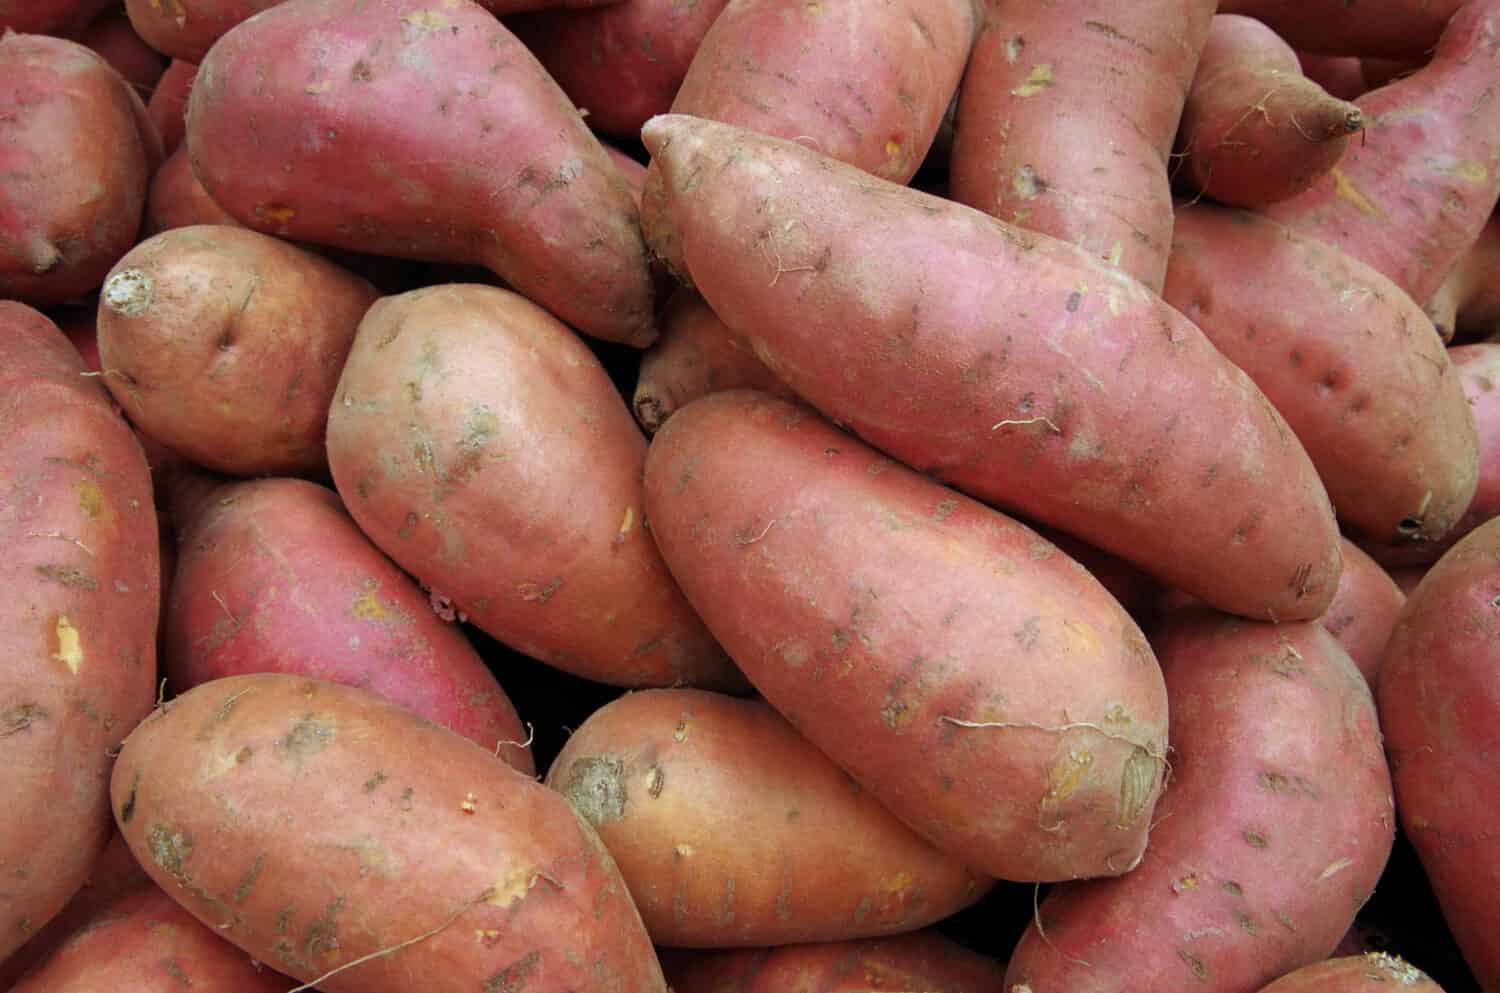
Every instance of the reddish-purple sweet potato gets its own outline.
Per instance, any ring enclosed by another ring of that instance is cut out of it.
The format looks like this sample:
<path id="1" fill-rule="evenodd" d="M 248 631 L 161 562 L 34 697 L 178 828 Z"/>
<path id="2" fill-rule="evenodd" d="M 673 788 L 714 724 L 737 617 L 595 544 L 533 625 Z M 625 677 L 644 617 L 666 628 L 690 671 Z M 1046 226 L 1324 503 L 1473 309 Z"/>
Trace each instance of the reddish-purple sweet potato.
<path id="1" fill-rule="evenodd" d="M 186 148 L 179 146 L 155 173 L 149 188 L 143 234 L 148 237 L 171 229 L 201 225 L 242 226 L 212 199 L 195 176 Z"/>
<path id="2" fill-rule="evenodd" d="M 1005 984 L 1010 993 L 1099 993 L 1207 989 L 1220 993 L 1252 993 L 1279 975 L 1330 955 L 1379 879 L 1392 846 L 1395 823 L 1388 773 L 1370 690 L 1341 646 L 1318 623 L 1272 624 L 1244 621 L 1201 609 L 1171 612 L 1153 639 L 1165 674 L 1171 714 L 1172 782 L 1160 803 L 1143 862 L 1124 878 L 1060 884 L 1048 894 L 1010 961 Z"/>
<path id="3" fill-rule="evenodd" d="M 10 31 L 54 35 L 73 36 L 82 31 L 101 12 L 113 4 L 116 0 L 0 0 L 0 34 Z"/>
<path id="4" fill-rule="evenodd" d="M 144 102 L 148 100 L 168 64 L 168 59 L 146 44 L 134 30 L 122 9 L 105 13 L 91 23 L 77 39 L 104 58 L 134 89 Z"/>
<path id="5" fill-rule="evenodd" d="M 669 212 L 699 290 L 718 316 L 746 340 L 771 371 L 812 405 L 888 454 L 978 497 L 1071 533 L 1231 612 L 1286 620 L 1319 616 L 1331 601 L 1339 570 L 1338 536 L 1327 495 L 1303 447 L 1253 382 L 1210 344 L 1201 331 L 1132 279 L 1073 245 L 1018 229 L 974 210 L 877 179 L 799 145 L 712 122 L 674 115 L 652 120 L 643 133 L 665 175 Z"/>
<path id="6" fill-rule="evenodd" d="M 654 437 L 646 468 L 646 503 L 653 534 L 686 595 L 758 690 L 800 731 L 919 834 L 983 872 L 1011 880 L 1056 880 L 1127 872 L 1140 857 L 1164 768 L 1165 702 L 1159 674 L 1136 624 L 1087 572 L 1031 530 L 882 456 L 804 408 L 748 390 L 707 395 L 677 413 Z"/>
<path id="7" fill-rule="evenodd" d="M 1379 671 L 1385 649 L 1407 597 L 1388 572 L 1357 545 L 1345 539 L 1343 543 L 1343 568 L 1337 593 L 1328 611 L 1319 621 L 1343 646 L 1373 691 L 1378 683 Z"/>
<path id="8" fill-rule="evenodd" d="M 187 140 L 195 171 L 212 198 L 244 224 L 270 234 L 377 254 L 486 265 L 517 290 L 584 333 L 643 347 L 654 338 L 653 287 L 632 193 L 565 94 L 512 33 L 473 0 L 468 0 L 288 0 L 226 33 L 201 64 L 190 98 Z"/>
<path id="9" fill-rule="evenodd" d="M 0 590 L 0 638 L 6 662 L 0 669 L 0 792 L 12 814 L 0 820 L 0 961 L 56 915 L 83 882 L 109 835 L 107 789 L 112 749 L 149 710 L 155 691 L 156 629 L 160 591 L 157 526 L 147 462 L 135 437 L 61 332 L 41 314 L 16 302 L 0 301 L 0 506 Z"/>
<path id="10" fill-rule="evenodd" d="M 1381 952 L 1371 952 L 1363 955 L 1339 957 L 1308 965 L 1289 973 L 1262 989 L 1259 993 L 1387 993 L 1394 986 L 1405 993 L 1443 993 L 1442 989 L 1420 970 L 1396 956 Z"/>
<path id="11" fill-rule="evenodd" d="M 185 135 L 187 103 L 197 71 L 197 64 L 174 59 L 161 77 L 151 95 L 148 105 L 148 114 L 161 138 L 165 154 L 170 155 L 182 144 Z"/>
<path id="12" fill-rule="evenodd" d="M 1358 57 L 1323 55 L 1298 50 L 1297 55 L 1300 71 L 1309 79 L 1315 82 L 1331 95 L 1342 100 L 1353 101 L 1371 88 L 1365 82 L 1361 61 Z"/>
<path id="13" fill-rule="evenodd" d="M 1427 310 L 1445 341 L 1459 340 L 1464 342 L 1488 339 L 1500 332 L 1500 213 L 1493 215 L 1475 242 L 1463 256 L 1428 305 Z"/>
<path id="14" fill-rule="evenodd" d="M 1218 12 L 1248 15 L 1266 23 L 1297 49 L 1318 53 L 1360 56 L 1420 57 L 1437 43 L 1445 25 L 1465 0 L 1382 0 L 1374 5 L 1343 0 L 1220 0 Z"/>

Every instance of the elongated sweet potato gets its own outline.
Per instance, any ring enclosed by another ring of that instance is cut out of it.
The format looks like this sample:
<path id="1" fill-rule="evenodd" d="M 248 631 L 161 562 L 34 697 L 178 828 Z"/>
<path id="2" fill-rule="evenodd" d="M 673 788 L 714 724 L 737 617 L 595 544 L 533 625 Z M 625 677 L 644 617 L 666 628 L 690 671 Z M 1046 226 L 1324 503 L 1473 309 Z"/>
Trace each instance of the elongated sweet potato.
<path id="1" fill-rule="evenodd" d="M 302 480 L 269 479 L 223 484 L 186 470 L 171 481 L 171 508 L 181 550 L 166 614 L 164 669 L 177 691 L 214 679 L 254 672 L 280 672 L 334 681 L 367 689 L 484 746 L 524 773 L 535 772 L 523 727 L 509 698 L 458 628 L 439 618 L 426 595 L 367 540 L 329 489 Z"/>
<path id="2" fill-rule="evenodd" d="M 1420 970 L 1396 956 L 1380 952 L 1372 952 L 1362 955 L 1330 959 L 1297 969 L 1263 988 L 1259 993 L 1385 993 L 1394 986 L 1411 993 L 1443 993 L 1442 989 Z"/>
<path id="3" fill-rule="evenodd" d="M 1264 208 L 1267 215 L 1342 250 L 1379 270 L 1422 306 L 1426 306 L 1481 231 L 1500 198 L 1500 101 L 1494 98 L 1495 81 L 1500 71 L 1500 4 L 1494 0 L 1471 0 L 1453 16 L 1430 63 L 1418 72 L 1370 92 L 1354 101 L 1363 113 L 1370 141 L 1351 144 L 1340 164 L 1305 193 Z"/>
<path id="4" fill-rule="evenodd" d="M 0 821 L 0 959 L 4 959 L 56 914 L 83 882 L 109 835 L 107 789 L 112 749 L 149 710 L 155 691 L 155 636 L 160 594 L 157 526 L 146 460 L 132 433 L 62 333 L 40 313 L 10 301 L 0 301 L 0 506 L 0 589 L 7 590 L 0 613 L 5 663 L 0 669 L 0 791 L 14 813 Z"/>
<path id="5" fill-rule="evenodd" d="M 1203 609 L 1172 612 L 1153 638 L 1164 671 L 1171 710 L 1172 783 L 1161 800 L 1143 863 L 1123 878 L 1060 884 L 1049 893 L 1010 961 L 1005 984 L 1010 993 L 1101 993 L 1105 991 L 1213 989 L 1217 993 L 1253 993 L 1270 980 L 1330 955 L 1379 879 L 1391 848 L 1395 828 L 1388 774 L 1371 692 L 1341 646 L 1317 623 L 1275 625 L 1237 620 Z"/>
<path id="6" fill-rule="evenodd" d="M 508 291 L 477 285 L 449 285 L 383 299 L 363 321 L 341 378 L 329 419 L 328 446 L 333 478 L 352 516 L 379 547 L 411 574 L 450 598 L 479 628 L 526 654 L 587 678 L 628 686 L 690 684 L 739 689 L 743 681 L 673 582 L 645 526 L 640 488 L 646 443 L 600 363 L 579 339 L 539 307 Z"/>
<path id="7" fill-rule="evenodd" d="M 1454 526 L 1472 497 L 1477 482 L 1478 442 L 1474 421 L 1459 378 L 1429 320 L 1397 286 L 1358 259 L 1264 217 L 1200 204 L 1180 208 L 1165 299 L 1201 327 L 1218 349 L 1247 372 L 1286 419 L 1312 459 L 1341 519 L 1363 538 L 1385 543 L 1424 544 L 1438 540 Z"/>
<path id="8" fill-rule="evenodd" d="M 969 0 L 738 0 L 725 8 L 704 38 L 672 104 L 671 112 L 711 119 L 801 143 L 884 179 L 904 184 L 916 173 L 932 144 L 963 73 L 974 37 L 976 8 Z M 653 251 L 681 280 L 692 280 L 667 212 L 660 168 L 653 161 L 642 202 L 641 221 Z"/>
<path id="9" fill-rule="evenodd" d="M 1457 340 L 1467 342 L 1490 338 L 1500 332 L 1500 213 L 1493 215 L 1469 250 L 1465 252 L 1438 292 L 1428 304 L 1427 311 L 1445 341 Z"/>
<path id="10" fill-rule="evenodd" d="M 939 921 L 981 897 L 991 884 L 913 833 L 766 704 L 697 690 L 681 689 L 631 693 L 597 710 L 570 738 L 547 772 L 547 784 L 563 793 L 595 828 L 617 862 L 655 945 L 715 948 L 845 940 L 907 931 Z"/>
<path id="11" fill-rule="evenodd" d="M 187 140 L 197 174 L 212 198 L 243 223 L 266 233 L 384 255 L 481 264 L 571 325 L 594 336 L 644 346 L 654 338 L 653 287 L 632 194 L 568 98 L 524 46 L 486 10 L 469 0 L 287 0 L 227 33 L 200 65 L 190 101 Z"/>
<path id="12" fill-rule="evenodd" d="M 678 412 L 654 437 L 646 468 L 646 503 L 653 534 L 688 598 L 760 692 L 800 731 L 898 817 L 940 849 L 993 876 L 1021 882 L 1125 873 L 1139 858 L 1162 779 L 1166 714 L 1160 676 L 1136 624 L 1087 572 L 1029 529 L 880 455 L 806 409 L 748 390 L 706 396 Z"/>
<path id="13" fill-rule="evenodd" d="M 1445 26 L 1465 0 L 1383 0 L 1375 5 L 1352 3 L 1347 0 L 1220 0 L 1218 12 L 1248 15 L 1266 23 L 1297 49 L 1317 53 L 1362 56 L 1419 57 L 1436 45 Z"/>
<path id="14" fill-rule="evenodd" d="M 620 875 L 596 835 L 561 796 L 495 759 L 490 751 L 363 690 L 277 673 L 217 679 L 184 693 L 140 725 L 125 742 L 112 781 L 113 810 L 128 843 L 156 882 L 201 921 L 260 961 L 329 993 L 409 993 L 415 980 L 429 993 L 517 990 L 540 993 L 602 988 L 665 993 L 658 962 Z"/>
<path id="15" fill-rule="evenodd" d="M 1386 650 L 1379 688 L 1380 718 L 1391 760 L 1401 824 L 1417 852 L 1450 929 L 1482 989 L 1500 987 L 1500 947 L 1493 938 L 1500 929 L 1500 906 L 1492 897 L 1500 881 L 1500 847 L 1493 843 L 1491 802 L 1500 786 L 1500 770 L 1492 758 L 1500 747 L 1500 522 L 1498 518 L 1476 529 L 1445 554 L 1410 595 Z"/>
<path id="16" fill-rule="evenodd" d="M 1261 391 L 1190 323 L 1135 281 L 1077 248 L 925 194 L 885 183 L 803 147 L 716 123 L 671 114 L 649 123 L 644 135 L 667 180 L 670 213 L 699 290 L 720 319 L 749 341 L 761 361 L 803 398 L 880 449 L 971 494 L 1076 535 L 1227 611 L 1282 619 L 1316 617 L 1326 609 L 1338 581 L 1338 536 L 1326 493 L 1301 445 Z"/>
<path id="17" fill-rule="evenodd" d="M 150 238 L 125 255 L 107 277 L 100 297 L 98 337 L 106 384 L 133 422 L 144 432 L 198 464 L 230 474 L 326 475 L 325 428 L 329 404 L 360 319 L 379 294 L 368 282 L 319 257 L 272 237 L 238 227 L 205 225 L 171 230 Z"/>
<path id="18" fill-rule="evenodd" d="M 986 20 L 965 73 L 959 102 L 949 179 L 952 198 L 1022 227 L 1071 242 L 1160 292 L 1171 243 L 1172 221 L 1168 160 L 1186 98 L 1216 5 L 1215 0 L 1074 0 L 1068 3 L 1022 3 L 988 0 Z"/>
<path id="19" fill-rule="evenodd" d="M 177 228 L 199 225 L 242 226 L 211 198 L 193 173 L 191 162 L 185 147 L 179 147 L 154 174 L 149 188 L 143 234 L 149 236 Z"/>

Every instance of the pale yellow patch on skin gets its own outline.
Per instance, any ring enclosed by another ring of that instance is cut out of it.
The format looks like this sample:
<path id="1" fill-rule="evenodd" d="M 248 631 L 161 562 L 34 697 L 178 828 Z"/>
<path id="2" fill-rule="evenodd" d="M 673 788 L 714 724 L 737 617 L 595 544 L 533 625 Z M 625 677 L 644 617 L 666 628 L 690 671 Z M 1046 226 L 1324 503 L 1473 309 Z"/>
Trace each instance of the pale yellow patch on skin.
<path id="1" fill-rule="evenodd" d="M 80 634 L 67 617 L 63 615 L 58 618 L 55 627 L 55 634 L 57 642 L 57 651 L 51 656 L 55 661 L 59 661 L 67 666 L 71 674 L 77 676 L 84 660 L 84 656 Z"/>
<path id="2" fill-rule="evenodd" d="M 1350 203 L 1361 212 L 1371 216 L 1381 216 L 1381 212 L 1371 200 L 1361 191 L 1354 184 L 1340 169 L 1335 168 L 1330 171 L 1335 184 L 1336 195 Z"/>
<path id="3" fill-rule="evenodd" d="M 1040 63 L 1034 65 L 1026 80 L 1018 87 L 1012 90 L 1012 94 L 1024 98 L 1028 98 L 1043 92 L 1051 87 L 1054 82 L 1051 63 Z"/>
<path id="4" fill-rule="evenodd" d="M 357 596 L 351 609 L 351 614 L 358 619 L 375 621 L 385 619 L 386 611 L 372 592 L 362 592 Z"/>
<path id="5" fill-rule="evenodd" d="M 104 509 L 104 501 L 102 492 L 97 484 L 89 480 L 85 480 L 78 484 L 79 506 L 90 519 L 97 519 L 102 516 Z"/>

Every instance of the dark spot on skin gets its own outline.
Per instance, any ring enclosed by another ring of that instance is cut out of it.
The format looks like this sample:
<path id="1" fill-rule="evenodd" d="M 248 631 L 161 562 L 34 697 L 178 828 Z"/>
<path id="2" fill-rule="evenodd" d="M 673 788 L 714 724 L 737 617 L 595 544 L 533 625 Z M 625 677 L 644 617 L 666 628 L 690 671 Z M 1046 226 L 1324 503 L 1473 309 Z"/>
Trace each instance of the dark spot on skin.
<path id="1" fill-rule="evenodd" d="M 484 981 L 482 988 L 483 993 L 524 993 L 528 978 L 540 959 L 540 951 L 533 950 L 494 974 Z"/>
<path id="2" fill-rule="evenodd" d="M 248 896 L 252 890 L 256 881 L 264 866 L 265 856 L 262 854 L 257 856 L 251 866 L 242 877 L 234 889 L 233 899 L 236 904 L 241 904 Z"/>
<path id="3" fill-rule="evenodd" d="M 1185 949 L 1178 949 L 1178 956 L 1199 981 L 1206 981 L 1208 976 L 1208 968 L 1201 960 Z"/>
<path id="4" fill-rule="evenodd" d="M 310 926 L 304 939 L 303 954 L 309 957 L 335 955 L 340 949 L 337 934 L 336 916 L 344 908 L 345 900 L 342 896 L 334 899 L 326 907 L 322 915 Z"/>
<path id="5" fill-rule="evenodd" d="M 622 819 L 628 802 L 628 796 L 625 784 L 625 768 L 622 760 L 603 756 L 588 756 L 577 761 L 569 768 L 569 775 L 562 792 L 584 818 L 594 826 Z"/>
<path id="6" fill-rule="evenodd" d="M 307 714 L 291 727 L 287 735 L 277 743 L 299 766 L 307 759 L 321 751 L 334 740 L 336 733 L 336 726 L 311 714 Z"/>
<path id="7" fill-rule="evenodd" d="M 133 817 L 136 808 L 137 792 L 140 779 L 140 773 L 138 769 L 133 778 L 129 795 L 120 812 L 120 820 L 122 824 L 128 824 Z"/>
<path id="8" fill-rule="evenodd" d="M 0 714 L 0 740 L 25 731 L 36 721 L 48 719 L 49 714 L 40 706 L 33 703 L 26 703 L 15 706 Z"/>
<path id="9" fill-rule="evenodd" d="M 1257 832 L 1248 831 L 1243 834 L 1244 841 L 1252 847 L 1259 849 L 1265 849 L 1269 847 L 1269 842 L 1265 836 Z"/>
<path id="10" fill-rule="evenodd" d="M 98 581 L 82 570 L 71 567 L 49 564 L 36 566 L 36 573 L 47 579 L 58 583 L 69 588 L 90 591 L 96 591 L 98 587 Z"/>
<path id="11" fill-rule="evenodd" d="M 387 777 L 383 770 L 378 770 L 363 784 L 363 788 L 366 793 L 370 793 L 377 789 L 387 781 Z"/>
<path id="12" fill-rule="evenodd" d="M 191 856 L 193 848 L 192 836 L 159 823 L 153 823 L 147 831 L 147 843 L 153 859 L 164 871 L 175 878 L 181 879 L 184 874 L 184 864 Z"/>
<path id="13" fill-rule="evenodd" d="M 1081 303 L 1082 296 L 1079 292 L 1075 291 L 1068 296 L 1065 306 L 1068 312 L 1073 313 L 1077 312 Z"/>

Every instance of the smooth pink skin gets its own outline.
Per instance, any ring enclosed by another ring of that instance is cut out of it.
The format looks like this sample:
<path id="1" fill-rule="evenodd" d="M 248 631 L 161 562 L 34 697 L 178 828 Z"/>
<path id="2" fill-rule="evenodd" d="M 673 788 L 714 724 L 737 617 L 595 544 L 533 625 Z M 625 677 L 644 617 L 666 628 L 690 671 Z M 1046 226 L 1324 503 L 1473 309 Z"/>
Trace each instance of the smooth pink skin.
<path id="1" fill-rule="evenodd" d="M 1352 101 L 1369 90 L 1365 82 L 1360 58 L 1353 56 L 1331 56 L 1299 51 L 1297 57 L 1302 73 L 1321 86 L 1331 95 L 1340 99 Z"/>
<path id="2" fill-rule="evenodd" d="M 1467 535 L 1434 566 L 1411 594 L 1386 651 L 1380 680 L 1380 718 L 1392 766 L 1401 825 L 1415 848 L 1450 930 L 1482 989 L 1500 988 L 1500 945 L 1493 940 L 1500 929 L 1500 908 L 1493 896 L 1500 883 L 1500 845 L 1494 844 L 1493 801 L 1500 789 L 1500 766 L 1493 757 L 1500 752 L 1500 520 L 1493 520 Z"/>
<path id="3" fill-rule="evenodd" d="M 1460 260 L 1427 309 L 1445 340 L 1476 341 L 1492 338 L 1500 332 L 1500 213 L 1493 215 L 1475 242 Z"/>
<path id="4" fill-rule="evenodd" d="M 1319 621 L 1344 647 L 1372 689 L 1378 685 L 1379 670 L 1387 643 L 1407 596 L 1388 573 L 1357 545 L 1344 538 L 1342 545 L 1344 565 L 1337 593 L 1329 610 Z"/>
<path id="5" fill-rule="evenodd" d="M 574 328 L 594 336 L 643 347 L 654 339 L 653 287 L 633 197 L 606 154 L 564 93 L 517 39 L 486 10 L 469 0 L 290 0 L 238 26 L 219 41 L 200 66 L 189 103 L 187 141 L 197 175 L 213 198 L 246 226 L 284 237 L 395 257 L 482 264 Z"/>
<path id="6" fill-rule="evenodd" d="M 1013 224 L 1075 244 L 1159 292 L 1165 276 L 1172 231 L 1169 156 L 1198 59 L 1207 38 L 1216 0 L 1076 0 L 1067 4 L 988 0 L 986 18 L 969 62 L 960 93 L 949 177 L 951 198 Z"/>
<path id="7" fill-rule="evenodd" d="M 719 317 L 749 342 L 762 361 L 805 400 L 879 449 L 978 498 L 1071 533 L 1231 612 L 1286 620 L 1316 617 L 1327 608 L 1338 580 L 1340 546 L 1331 506 L 1307 454 L 1259 389 L 1192 324 L 1135 281 L 1073 246 L 1014 228 L 979 212 L 880 180 L 793 143 L 702 120 L 671 114 L 648 123 L 644 138 L 665 171 L 671 215 L 699 290 Z"/>
<path id="8" fill-rule="evenodd" d="M 161 137 L 165 154 L 169 156 L 182 144 L 185 135 L 187 102 L 197 71 L 196 64 L 173 60 L 162 75 L 152 93 L 147 107 L 148 113 Z"/>
<path id="9" fill-rule="evenodd" d="M 79 37 L 79 41 L 99 54 L 131 84 L 143 100 L 148 99 L 168 65 L 168 59 L 145 43 L 135 32 L 124 12 L 110 12 L 98 18 Z"/>
<path id="10" fill-rule="evenodd" d="M 117 0 L 0 0 L 0 35 L 9 30 L 24 33 L 36 33 L 72 37 L 83 31 L 98 14 L 111 6 Z"/>
<path id="11" fill-rule="evenodd" d="M 1420 306 L 1426 306 L 1480 234 L 1500 198 L 1500 100 L 1494 99 L 1494 81 L 1500 73 L 1500 0 L 1474 0 L 1455 14 L 1427 67 L 1355 100 L 1364 115 L 1369 140 L 1351 142 L 1341 163 L 1304 194 L 1264 208 L 1266 215 L 1366 262 L 1392 280 Z"/>
<path id="12" fill-rule="evenodd" d="M 1005 988 L 1012 993 L 1100 993 L 1209 989 L 1219 993 L 1252 993 L 1280 975 L 1331 954 L 1373 889 L 1388 858 L 1396 826 L 1390 784 L 1371 692 L 1343 648 L 1319 625 L 1246 622 L 1200 608 L 1170 613 L 1153 638 L 1165 675 L 1171 715 L 1171 781 L 1159 804 L 1143 862 L 1123 878 L 1062 884 L 1048 894 L 1010 959 Z"/>
<path id="13" fill-rule="evenodd" d="M 1418 969 L 1398 957 L 1382 952 L 1370 952 L 1365 954 L 1345 955 L 1309 965 L 1292 972 L 1263 988 L 1259 993 L 1386 993 L 1395 987 L 1405 993 L 1443 993 L 1442 988 Z"/>
<path id="14" fill-rule="evenodd" d="M 212 199 L 197 179 L 185 147 L 179 146 L 154 174 L 148 193 L 143 238 L 176 228 L 202 225 L 243 226 Z"/>
<path id="15" fill-rule="evenodd" d="M 1264 22 L 1297 49 L 1315 53 L 1353 56 L 1376 55 L 1398 58 L 1424 57 L 1437 44 L 1443 29 L 1465 0 L 1383 0 L 1376 6 L 1337 0 L 1221 0 L 1218 12 L 1248 15 Z"/>

